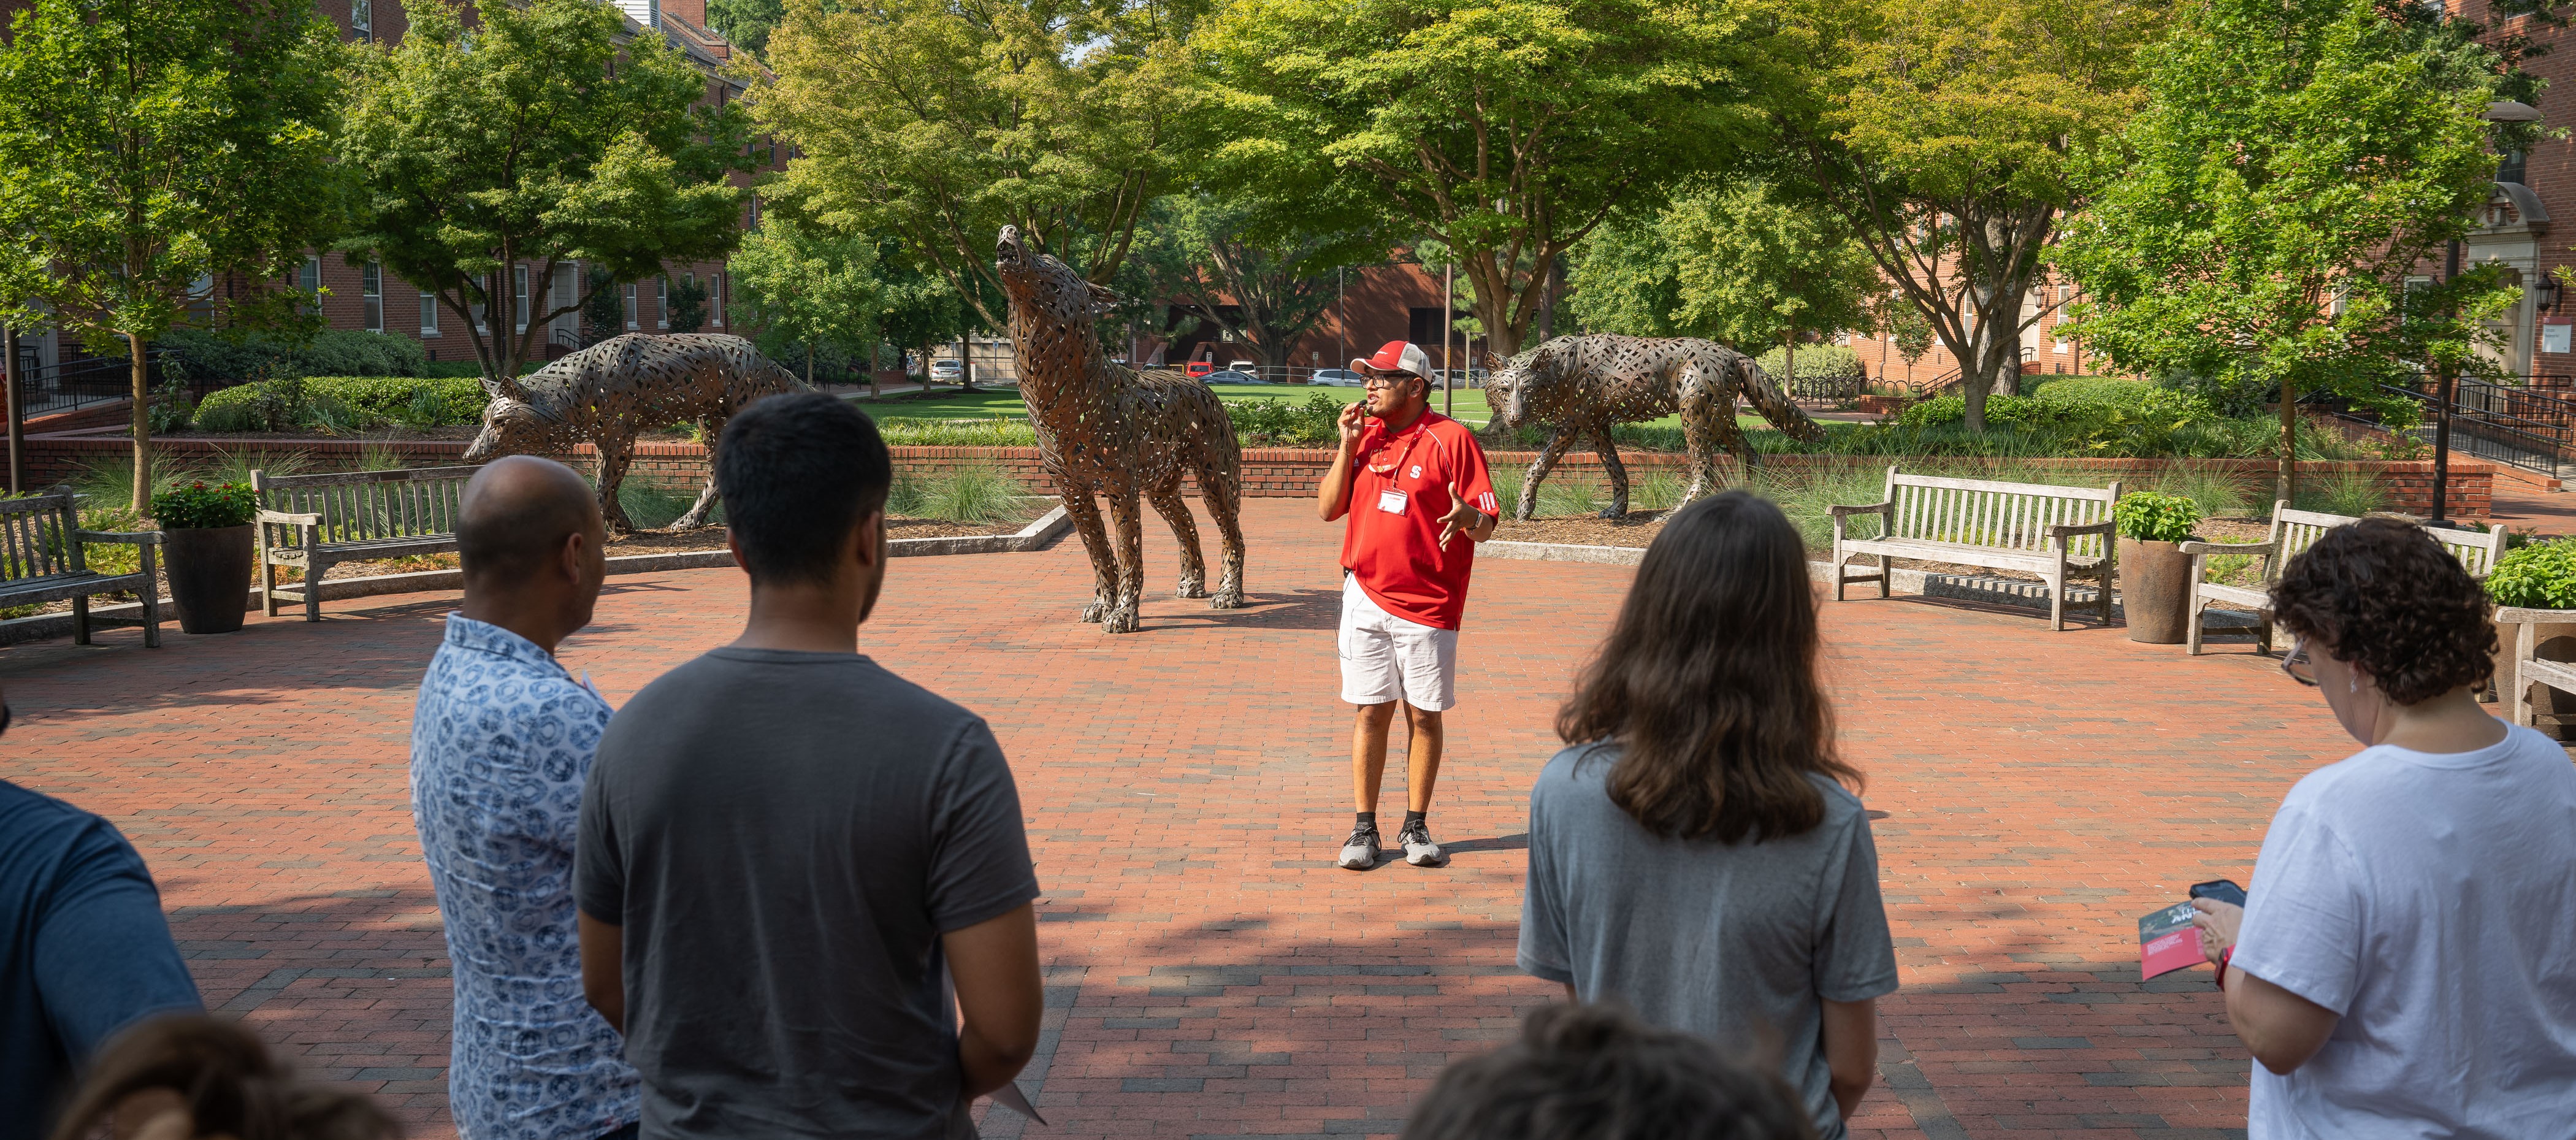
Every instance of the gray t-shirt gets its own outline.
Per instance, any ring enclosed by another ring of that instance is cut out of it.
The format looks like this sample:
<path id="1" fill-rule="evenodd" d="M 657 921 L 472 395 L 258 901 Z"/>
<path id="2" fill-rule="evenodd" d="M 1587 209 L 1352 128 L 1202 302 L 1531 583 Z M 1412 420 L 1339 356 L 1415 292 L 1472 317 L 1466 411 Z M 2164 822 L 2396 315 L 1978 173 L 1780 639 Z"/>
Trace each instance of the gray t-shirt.
<path id="1" fill-rule="evenodd" d="M 584 915 L 622 927 L 627 1059 L 643 1077 L 643 1136 L 942 1137 L 960 1096 L 954 1025 L 939 937 L 1028 904 L 1038 893 L 1013 775 L 983 720 L 858 655 L 720 648 L 679 667 L 640 691 L 608 724 L 582 800 L 576 859 L 576 900 Z"/>
<path id="2" fill-rule="evenodd" d="M 1821 1000 L 1848 1002 L 1880 997 L 1897 989 L 1896 963 L 1880 897 L 1876 856 L 1865 812 L 1856 797 L 1825 777 L 1810 777 L 1826 797 L 1822 823 L 1797 836 L 1730 843 L 1659 838 L 1610 801 L 1605 780 L 1621 749 L 1606 744 L 1563 749 L 1546 764 L 1531 795 L 1528 872 L 1517 962 L 1529 974 L 1573 986 L 1583 1001 L 1622 1000 L 1651 1022 L 1734 1046 L 1777 1047 L 1788 1083 L 1802 1094 L 1824 1140 L 1844 1136 L 1821 1040 Z"/>

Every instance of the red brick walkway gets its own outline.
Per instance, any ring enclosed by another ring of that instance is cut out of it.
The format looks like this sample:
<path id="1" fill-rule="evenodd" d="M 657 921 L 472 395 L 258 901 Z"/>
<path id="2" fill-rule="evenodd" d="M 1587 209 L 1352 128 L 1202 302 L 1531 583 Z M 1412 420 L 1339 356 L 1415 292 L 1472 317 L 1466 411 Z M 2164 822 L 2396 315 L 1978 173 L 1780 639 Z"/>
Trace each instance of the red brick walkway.
<path id="1" fill-rule="evenodd" d="M 1343 873 L 1328 862 L 1346 824 L 1345 711 L 1334 704 L 1335 533 L 1292 502 L 1250 502 L 1252 609 L 1223 615 L 1168 598 L 1148 604 L 1144 633 L 1114 640 L 1070 620 L 1089 583 L 1077 544 L 1040 553 L 899 561 L 864 644 L 893 667 L 987 714 L 1019 771 L 1046 894 L 1040 911 L 1052 1006 L 1039 1102 L 1064 1137 L 1389 1134 L 1446 1059 L 1489 1048 L 1552 989 L 1513 970 L 1526 786 L 1553 746 L 1547 726 L 1569 674 L 1604 628 L 1629 572 L 1618 568 L 1489 560 L 1479 571 L 1436 826 L 1458 855 L 1449 869 Z M 1856 1130 L 1861 1136 L 2241 1136 L 2247 1058 L 2227 1034 L 2205 971 L 2136 982 L 2134 918 L 2213 876 L 2244 878 L 2270 809 L 2299 773 L 2346 750 L 2330 719 L 2269 663 L 2232 649 L 2200 660 L 2094 628 L 2051 635 L 2039 619 L 1899 599 L 1827 606 L 1845 749 L 1866 770 L 1906 988 L 1887 1002 L 1884 1077 Z M 446 961 L 406 805 L 407 736 L 413 689 L 452 595 L 337 604 L 323 625 L 265 620 L 224 639 L 172 635 L 157 653 L 122 629 L 91 650 L 50 643 L 0 653 L 0 677 L 17 712 L 0 774 L 111 815 L 150 859 L 208 1001 L 287 1043 L 309 1071 L 375 1088 L 430 1137 L 445 1136 Z M 592 628 L 564 653 L 620 701 L 659 672 L 732 634 L 744 593 L 731 570 L 615 580 Z M 1158 586 L 1174 579 L 1167 534 L 1148 541 Z"/>

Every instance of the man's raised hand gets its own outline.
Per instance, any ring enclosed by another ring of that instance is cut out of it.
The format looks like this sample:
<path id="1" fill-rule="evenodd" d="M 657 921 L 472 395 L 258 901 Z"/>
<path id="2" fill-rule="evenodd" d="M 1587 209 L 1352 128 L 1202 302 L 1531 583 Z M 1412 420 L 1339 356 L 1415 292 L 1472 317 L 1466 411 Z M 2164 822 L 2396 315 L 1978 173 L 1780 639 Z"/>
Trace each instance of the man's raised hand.
<path id="1" fill-rule="evenodd" d="M 1440 517 L 1443 525 L 1438 541 L 1439 548 L 1445 550 L 1447 542 L 1454 536 L 1461 533 L 1471 533 L 1484 525 L 1489 518 L 1473 508 L 1460 494 L 1456 483 L 1450 483 L 1447 488 L 1452 501 L 1452 507 Z"/>
<path id="2" fill-rule="evenodd" d="M 1345 451 L 1355 447 L 1364 433 L 1367 405 L 1365 400 L 1348 405 L 1341 411 L 1337 422 L 1341 443 Z"/>

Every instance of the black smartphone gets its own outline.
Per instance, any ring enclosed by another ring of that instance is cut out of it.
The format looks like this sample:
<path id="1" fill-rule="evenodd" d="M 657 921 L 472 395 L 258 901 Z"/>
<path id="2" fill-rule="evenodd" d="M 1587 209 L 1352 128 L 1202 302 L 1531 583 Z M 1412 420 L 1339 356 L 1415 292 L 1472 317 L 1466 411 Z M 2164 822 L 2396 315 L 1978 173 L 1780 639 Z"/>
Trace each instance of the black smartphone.
<path id="1" fill-rule="evenodd" d="M 2231 880 L 2223 879 L 2191 885 L 2188 896 L 2195 899 L 2203 897 L 2241 907 L 2246 904 L 2246 895 L 2243 888 Z"/>

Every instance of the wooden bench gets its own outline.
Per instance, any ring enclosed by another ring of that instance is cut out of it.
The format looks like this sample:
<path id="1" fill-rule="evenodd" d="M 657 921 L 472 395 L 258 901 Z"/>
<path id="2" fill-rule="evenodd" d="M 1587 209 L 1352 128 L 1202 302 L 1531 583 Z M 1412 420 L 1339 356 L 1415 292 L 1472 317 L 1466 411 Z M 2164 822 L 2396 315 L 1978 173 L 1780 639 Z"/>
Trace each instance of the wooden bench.
<path id="1" fill-rule="evenodd" d="M 2498 681 L 2510 690 L 2511 720 L 2515 725 L 2532 726 L 2535 720 L 2530 694 L 2532 685 L 2544 685 L 2563 692 L 2576 693 L 2576 663 L 2537 659 L 2539 624 L 2559 625 L 2566 623 L 2567 611 L 2498 606 L 2492 617 L 2497 626 L 2515 626 L 2516 632 L 2505 663 L 2509 674 Z"/>
<path id="2" fill-rule="evenodd" d="M 2099 615 L 2110 619 L 2114 562 L 2110 512 L 2121 491 L 2116 481 L 2101 489 L 1903 474 L 1893 465 L 1887 471 L 1885 498 L 1876 504 L 1830 507 L 1834 532 L 1833 570 L 1836 601 L 1843 600 L 1848 583 L 1876 581 L 1882 598 L 1889 595 L 1891 557 L 2027 572 L 2040 575 L 2050 591 L 2051 629 L 2063 630 L 2067 583 L 2072 579 L 2092 579 L 2097 585 Z M 1875 513 L 1882 518 L 1880 536 L 1854 539 L 1846 532 L 1850 516 Z M 1877 574 L 1846 576 L 1846 559 L 1855 556 L 1876 556 Z"/>
<path id="3" fill-rule="evenodd" d="M 2260 652 L 2272 651 L 2269 590 L 2288 561 L 2312 546 L 2318 538 L 2334 528 L 2358 521 L 2360 517 L 2296 510 L 2283 500 L 2275 502 L 2269 536 L 2261 543 L 2184 542 L 2180 548 L 2192 557 L 2191 580 L 2194 584 L 2187 621 L 2186 652 L 2195 655 L 2202 653 L 2206 609 L 2213 604 L 2252 612 L 2257 620 L 2256 636 Z M 2426 530 L 2476 578 L 2484 579 L 2502 555 L 2507 533 L 2499 526 L 2484 533 L 2429 526 Z M 2254 556 L 2263 560 L 2257 586 L 2236 586 L 2205 581 L 2208 559 L 2224 555 Z"/>
<path id="4" fill-rule="evenodd" d="M 156 572 L 159 532 L 103 532 L 80 529 L 76 497 L 67 486 L 58 485 L 36 495 L 0 500 L 0 604 L 27 605 L 70 599 L 75 644 L 89 645 L 91 623 L 118 624 L 133 621 L 143 626 L 145 646 L 159 648 L 159 587 Z M 118 543 L 139 546 L 139 572 L 129 574 L 101 574 L 88 569 L 83 543 Z M 88 600 L 92 594 L 131 590 L 140 598 L 141 619 L 91 617 Z"/>
<path id="5" fill-rule="evenodd" d="M 455 527 L 464 486 L 479 466 L 448 467 L 276 476 L 254 469 L 250 481 L 259 501 L 258 557 L 264 613 L 275 616 L 281 598 L 303 601 L 307 621 L 320 620 L 320 584 L 329 566 L 339 563 L 456 551 Z M 275 578 L 279 567 L 293 567 L 302 570 L 302 585 L 282 591 Z"/>

